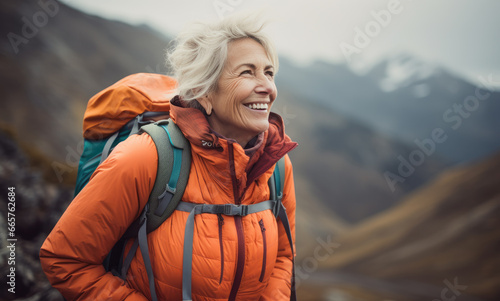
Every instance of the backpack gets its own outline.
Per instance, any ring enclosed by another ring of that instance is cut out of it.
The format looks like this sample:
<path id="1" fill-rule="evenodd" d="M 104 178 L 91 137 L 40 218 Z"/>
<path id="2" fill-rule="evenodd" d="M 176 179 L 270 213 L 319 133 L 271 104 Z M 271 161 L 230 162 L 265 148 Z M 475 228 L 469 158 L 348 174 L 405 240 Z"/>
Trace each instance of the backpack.
<path id="1" fill-rule="evenodd" d="M 128 269 L 138 248 L 140 248 L 148 278 L 152 299 L 157 300 L 152 269 L 147 242 L 147 234 L 156 229 L 176 210 L 190 212 L 186 225 L 185 234 L 182 281 L 183 300 L 191 300 L 192 247 L 195 215 L 205 213 L 243 216 L 265 210 L 270 210 L 282 221 L 294 256 L 294 251 L 290 228 L 285 209 L 281 201 L 285 175 L 284 157 L 279 160 L 269 182 L 271 200 L 252 205 L 237 205 L 233 204 L 215 205 L 186 203 L 181 201 L 189 176 L 191 160 L 190 144 L 175 123 L 168 119 L 169 99 L 164 92 L 175 88 L 175 81 L 165 75 L 140 73 L 126 77 L 90 99 L 84 119 L 84 149 L 80 159 L 75 192 L 75 197 L 87 183 L 95 170 L 107 157 L 116 146 L 131 135 L 145 133 L 151 136 L 158 152 L 158 170 L 154 185 L 146 205 L 139 218 L 133 222 L 112 249 L 103 263 L 106 270 L 125 280 Z M 130 238 L 135 240 L 128 254 L 124 255 L 125 245 Z M 292 300 L 296 300 L 295 291 L 295 272 L 293 264 L 292 287 Z M 90 139 L 91 135 L 96 136 L 97 131 L 99 139 Z M 109 121 L 102 126 L 101 119 Z M 124 107 L 124 96 L 128 101 Z M 125 118 L 121 112 L 125 110 Z M 100 109 L 105 110 L 101 114 Z"/>

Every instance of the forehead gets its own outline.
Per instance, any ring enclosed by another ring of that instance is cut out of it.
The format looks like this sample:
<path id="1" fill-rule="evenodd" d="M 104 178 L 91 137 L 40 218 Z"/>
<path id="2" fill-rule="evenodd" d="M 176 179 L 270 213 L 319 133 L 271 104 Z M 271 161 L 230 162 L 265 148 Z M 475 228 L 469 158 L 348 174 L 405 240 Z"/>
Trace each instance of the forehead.
<path id="1" fill-rule="evenodd" d="M 245 38 L 232 41 L 228 44 L 227 66 L 234 67 L 246 63 L 251 63 L 257 66 L 264 65 L 262 66 L 272 65 L 264 48 L 260 43 L 255 40 L 251 38 Z"/>

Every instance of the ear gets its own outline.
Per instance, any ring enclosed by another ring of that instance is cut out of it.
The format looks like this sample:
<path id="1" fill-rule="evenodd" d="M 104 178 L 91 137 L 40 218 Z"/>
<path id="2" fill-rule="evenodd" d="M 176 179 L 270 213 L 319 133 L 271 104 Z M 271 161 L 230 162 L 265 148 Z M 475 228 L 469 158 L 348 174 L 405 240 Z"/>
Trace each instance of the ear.
<path id="1" fill-rule="evenodd" d="M 210 98 L 208 95 L 204 95 L 204 96 L 197 99 L 200 104 L 205 110 L 207 114 L 207 115 L 211 115 L 212 111 L 212 103 Z"/>

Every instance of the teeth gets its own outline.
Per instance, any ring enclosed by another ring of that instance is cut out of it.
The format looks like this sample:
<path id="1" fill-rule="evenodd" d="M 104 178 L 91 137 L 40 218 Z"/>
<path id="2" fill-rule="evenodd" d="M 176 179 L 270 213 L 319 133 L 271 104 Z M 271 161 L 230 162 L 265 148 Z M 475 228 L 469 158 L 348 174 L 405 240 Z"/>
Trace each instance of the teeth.
<path id="1" fill-rule="evenodd" d="M 268 104 L 266 103 L 258 103 L 256 104 L 252 104 L 248 105 L 249 108 L 254 109 L 265 110 L 263 109 L 267 110 L 268 108 Z"/>

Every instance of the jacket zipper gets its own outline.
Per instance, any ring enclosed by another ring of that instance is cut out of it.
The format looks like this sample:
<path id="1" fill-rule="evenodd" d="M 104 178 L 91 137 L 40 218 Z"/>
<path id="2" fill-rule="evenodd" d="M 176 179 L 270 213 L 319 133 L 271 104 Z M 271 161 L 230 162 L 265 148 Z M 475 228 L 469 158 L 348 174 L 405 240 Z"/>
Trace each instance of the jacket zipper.
<path id="1" fill-rule="evenodd" d="M 244 234 L 242 220 L 242 216 L 234 216 L 234 220 L 237 234 L 237 242 L 238 240 L 237 249 L 237 260 L 235 276 L 228 300 L 232 301 L 236 299 L 236 296 L 240 286 L 243 274 L 243 270 L 245 261 L 245 249 Z M 235 204 L 239 205 L 241 202 L 239 196 L 238 185 L 236 175 L 234 160 L 234 151 L 233 142 L 228 140 L 228 149 L 229 159 L 230 171 L 233 187 L 233 192 Z"/>
<path id="2" fill-rule="evenodd" d="M 219 284 L 221 284 L 223 278 L 224 266 L 224 253 L 222 235 L 222 227 L 224 224 L 224 219 L 222 215 L 223 214 L 217 214 L 218 216 L 219 236 L 220 253 L 221 267 L 220 277 Z"/>
<path id="3" fill-rule="evenodd" d="M 266 265 L 267 249 L 267 243 L 265 231 L 266 231 L 263 220 L 261 219 L 259 222 L 259 223 L 261 230 L 263 241 L 263 256 L 261 274 L 259 280 L 261 282 L 263 282 L 266 269 Z"/>

